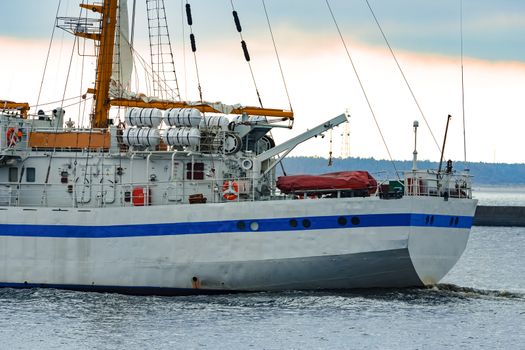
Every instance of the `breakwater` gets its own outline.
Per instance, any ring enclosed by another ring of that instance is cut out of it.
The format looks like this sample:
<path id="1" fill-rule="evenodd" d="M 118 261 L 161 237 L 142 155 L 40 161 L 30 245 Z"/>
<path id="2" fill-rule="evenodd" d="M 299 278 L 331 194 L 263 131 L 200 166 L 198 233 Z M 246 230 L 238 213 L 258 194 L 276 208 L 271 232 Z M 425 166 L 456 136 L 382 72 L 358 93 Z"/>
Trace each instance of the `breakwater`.
<path id="1" fill-rule="evenodd" d="M 478 206 L 475 213 L 474 222 L 474 226 L 508 226 L 525 227 L 525 207 L 521 206 Z"/>

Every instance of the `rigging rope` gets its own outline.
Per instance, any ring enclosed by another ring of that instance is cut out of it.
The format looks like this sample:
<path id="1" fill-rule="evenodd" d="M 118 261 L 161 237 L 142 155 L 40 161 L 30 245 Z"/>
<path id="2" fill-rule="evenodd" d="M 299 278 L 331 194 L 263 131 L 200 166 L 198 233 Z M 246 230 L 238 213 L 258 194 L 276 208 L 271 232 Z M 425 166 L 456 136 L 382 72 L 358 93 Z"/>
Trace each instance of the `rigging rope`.
<path id="1" fill-rule="evenodd" d="M 152 81 L 155 77 L 159 78 L 158 72 L 157 74 L 152 67 L 137 51 L 132 48 L 133 55 L 134 65 L 137 66 L 136 60 L 144 70 L 145 76 L 145 83 L 147 84 L 146 91 L 149 93 L 153 91 L 149 85 L 149 78 L 151 77 Z M 164 85 L 164 89 L 172 93 L 173 94 L 177 92 L 170 87 L 166 81 L 161 81 Z M 135 70 L 136 80 L 138 80 L 137 68 Z M 135 90 L 137 91 L 140 89 L 138 88 Z"/>
<path id="2" fill-rule="evenodd" d="M 80 81 L 80 85 L 79 89 L 80 91 L 78 111 L 78 117 L 82 119 L 82 123 L 83 121 L 85 110 L 85 103 L 84 106 L 84 112 L 81 111 L 82 104 L 83 86 L 84 73 L 85 55 L 84 56 L 86 49 L 86 40 L 83 41 L 82 61 L 81 68 Z M 87 17 L 87 11 L 86 13 L 86 19 Z M 78 121 L 80 125 L 80 120 L 78 120 Z M 80 46 L 79 49 L 80 51 Z M 78 141 L 78 136 L 77 139 Z"/>
<path id="3" fill-rule="evenodd" d="M 45 179 L 44 186 L 42 190 L 42 194 L 41 201 L 47 200 L 47 187 L 51 170 L 52 161 L 56 152 L 56 139 L 58 136 L 58 129 L 63 126 L 58 124 L 58 120 L 61 119 L 57 116 L 55 116 L 55 120 L 56 126 L 55 124 L 54 143 L 53 150 L 49 156 L 49 160 Z M 71 70 L 72 63 L 75 52 L 76 45 L 78 42 L 78 38 L 75 37 L 72 48 L 71 52 L 66 80 L 61 101 L 60 109 L 62 110 L 61 113 L 63 113 L 63 108 L 65 100 L 65 96 L 67 89 L 67 87 Z M 82 12 L 81 8 L 79 15 L 80 16 Z"/>
<path id="4" fill-rule="evenodd" d="M 425 115 L 422 110 L 418 101 L 416 98 L 414 93 L 406 77 L 388 40 L 374 12 L 368 0 L 365 1 L 374 19 L 391 54 L 403 78 L 414 101 L 429 130 L 432 137 L 437 147 L 439 152 L 441 153 L 441 149 L 437 140 L 433 133 Z"/>
<path id="5" fill-rule="evenodd" d="M 466 136 L 466 130 L 465 109 L 465 105 L 464 82 L 464 54 L 463 49 L 464 51 L 463 40 L 463 2 L 464 1 L 460 0 L 460 33 L 461 41 L 460 39 L 461 45 L 461 75 L 462 97 L 462 109 L 463 129 L 464 157 L 465 167 L 467 167 L 467 159 Z"/>
<path id="6" fill-rule="evenodd" d="M 271 24 L 266 6 L 264 0 L 262 0 L 262 4 L 267 22 L 269 31 L 271 36 L 273 45 L 277 60 L 280 71 L 281 76 L 287 97 L 290 109 L 293 113 L 293 110 L 284 74 L 281 63 L 276 44 Z M 278 161 L 284 176 L 288 175 L 287 174 L 284 165 L 282 161 Z M 274 138 L 272 131 L 270 129 L 270 136 L 273 140 Z M 277 120 L 278 121 L 267 121 L 269 124 L 273 122 L 281 122 Z M 293 125 L 293 119 L 290 125 L 290 129 Z"/>
<path id="7" fill-rule="evenodd" d="M 183 60 L 184 82 L 184 100 L 187 100 L 187 89 L 188 91 L 187 82 L 187 74 L 186 53 L 186 41 L 184 25 L 184 0 L 181 0 L 181 18 L 182 36 L 182 40 Z"/>
<path id="8" fill-rule="evenodd" d="M 62 106 L 63 109 L 80 104 L 83 104 L 81 103 L 86 102 L 90 100 L 93 100 L 93 97 L 89 97 L 84 100 L 79 102 L 75 102 L 67 105 Z M 85 107 L 84 108 L 85 110 Z"/>
<path id="9" fill-rule="evenodd" d="M 351 64 L 359 84 L 363 93 L 376 125 L 384 145 L 394 169 L 398 180 L 400 180 L 399 174 L 396 166 L 394 162 L 387 144 L 378 122 L 376 116 L 358 73 L 355 65 L 338 24 L 329 2 L 329 0 L 325 0 L 333 21 L 335 25 L 345 50 L 348 58 Z"/>
<path id="10" fill-rule="evenodd" d="M 36 109 L 38 109 L 39 104 L 44 81 L 47 69 L 47 67 L 49 60 L 51 49 L 54 37 L 55 30 L 57 26 L 58 16 L 61 5 L 62 0 L 59 0 L 56 12 L 55 18 L 55 22 L 53 26 L 51 37 L 45 62 L 44 69 L 40 85 L 38 96 L 37 98 Z"/>
<path id="11" fill-rule="evenodd" d="M 80 97 L 82 97 L 82 95 L 78 95 L 80 96 L 75 96 L 59 100 L 51 102 L 43 103 L 42 103 L 38 105 L 30 106 L 31 108 L 36 107 L 34 108 L 41 106 L 39 107 L 43 106 L 60 103 L 63 102 L 79 98 Z"/>
<path id="12" fill-rule="evenodd" d="M 240 22 L 239 17 L 234 5 L 233 0 L 230 0 L 233 15 L 236 28 L 239 34 L 241 41 L 241 46 L 243 51 L 244 57 L 248 64 L 252 79 L 258 100 L 261 107 L 263 107 L 263 105 L 254 74 L 251 63 L 251 59 L 248 50 L 247 45 L 243 37 L 242 32 L 242 28 Z"/>
<path id="13" fill-rule="evenodd" d="M 268 13 L 265 3 L 265 0 L 261 0 L 264 10 L 269 30 L 272 40 L 273 45 L 281 75 L 284 87 L 287 97 L 289 104 L 290 110 L 293 111 L 293 110 L 289 93 L 285 77 L 281 63 L 280 57 L 277 49 L 276 42 L 274 37 L 273 32 Z"/>
<path id="14" fill-rule="evenodd" d="M 136 0 L 133 0 L 132 11 L 131 31 L 130 44 L 132 47 L 134 43 L 135 26 L 136 8 Z"/>
<path id="15" fill-rule="evenodd" d="M 74 56 L 76 44 L 78 43 L 78 38 L 75 37 L 73 44 L 73 46 L 69 62 L 68 69 L 66 77 L 66 80 L 64 85 L 63 96 L 62 96 L 60 108 L 63 108 L 63 105 L 65 101 L 65 97 L 67 90 L 68 83 L 69 81 L 69 77 L 71 72 L 71 68 Z M 58 123 L 56 127 L 58 130 Z"/>
<path id="16" fill-rule="evenodd" d="M 190 38 L 191 48 L 193 53 L 195 66 L 196 70 L 196 74 L 198 85 L 198 89 L 199 93 L 200 101 L 203 102 L 202 90 L 200 82 L 199 70 L 198 67 L 196 51 L 197 51 L 195 39 L 192 28 L 193 22 L 191 11 L 191 7 L 188 1 L 186 1 L 185 10 L 186 10 L 187 22 L 190 29 Z"/>

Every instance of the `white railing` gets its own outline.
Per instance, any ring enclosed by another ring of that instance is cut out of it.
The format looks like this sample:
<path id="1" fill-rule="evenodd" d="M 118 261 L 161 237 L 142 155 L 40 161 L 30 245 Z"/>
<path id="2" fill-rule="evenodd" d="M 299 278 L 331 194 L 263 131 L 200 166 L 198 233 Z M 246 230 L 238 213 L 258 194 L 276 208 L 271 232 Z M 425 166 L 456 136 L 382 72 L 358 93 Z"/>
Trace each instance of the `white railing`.
<path id="1" fill-rule="evenodd" d="M 0 184 L 0 206 L 47 207 L 97 207 L 167 205 L 184 204 L 238 202 L 253 201 L 256 197 L 254 184 L 256 180 L 249 178 L 234 178 L 230 179 L 196 180 L 141 182 L 132 182 L 115 184 L 105 183 L 55 183 L 51 184 L 10 182 Z"/>
<path id="2" fill-rule="evenodd" d="M 407 171 L 404 176 L 404 195 L 411 196 L 436 196 L 450 198 L 472 198 L 471 175 L 464 173 L 446 173 L 442 172 L 438 174 L 436 171 Z"/>
<path id="3" fill-rule="evenodd" d="M 0 183 L 0 206 L 37 207 L 74 207 L 83 208 L 162 205 L 238 202 L 273 199 L 323 198 L 360 197 L 374 195 L 368 191 L 359 193 L 349 189 L 341 189 L 314 191 L 284 195 L 270 189 L 268 193 L 260 194 L 255 191 L 259 179 L 247 178 L 230 178 L 225 179 L 162 181 L 111 183 L 104 181 L 100 183 L 83 183 L 81 179 L 76 183 L 71 182 L 47 184 L 42 183 L 12 182 Z M 403 183 L 397 182 L 401 188 L 389 189 L 386 183 L 378 184 L 377 195 L 384 199 L 397 199 L 403 196 L 427 196 L 451 198 L 472 198 L 471 176 L 467 174 L 445 173 L 438 174 L 434 171 L 410 171 L 405 173 Z"/>

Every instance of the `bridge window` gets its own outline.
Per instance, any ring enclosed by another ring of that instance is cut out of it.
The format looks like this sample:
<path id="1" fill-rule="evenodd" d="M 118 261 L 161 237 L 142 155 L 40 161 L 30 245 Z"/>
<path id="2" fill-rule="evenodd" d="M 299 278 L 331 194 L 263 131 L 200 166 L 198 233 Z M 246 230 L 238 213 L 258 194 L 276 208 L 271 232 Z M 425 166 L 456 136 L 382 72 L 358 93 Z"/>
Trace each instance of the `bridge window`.
<path id="1" fill-rule="evenodd" d="M 36 173 L 35 168 L 31 167 L 27 168 L 26 169 L 26 182 L 35 182 L 36 177 Z"/>
<path id="2" fill-rule="evenodd" d="M 187 180 L 203 180 L 204 178 L 204 163 L 187 163 L 186 167 L 187 171 Z"/>
<path id="3" fill-rule="evenodd" d="M 18 182 L 18 168 L 16 167 L 10 167 L 9 170 L 9 182 Z"/>

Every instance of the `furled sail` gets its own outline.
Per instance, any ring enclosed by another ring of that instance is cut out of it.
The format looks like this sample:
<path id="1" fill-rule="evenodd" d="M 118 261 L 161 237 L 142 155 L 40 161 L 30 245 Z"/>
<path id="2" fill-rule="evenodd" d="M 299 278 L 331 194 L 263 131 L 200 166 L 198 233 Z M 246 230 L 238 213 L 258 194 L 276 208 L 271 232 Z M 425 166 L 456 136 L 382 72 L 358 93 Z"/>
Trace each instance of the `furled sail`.
<path id="1" fill-rule="evenodd" d="M 113 64 L 112 81 L 110 89 L 110 95 L 112 98 L 125 97 L 129 93 L 131 76 L 133 67 L 132 49 L 129 40 L 129 25 L 127 0 L 119 0 L 117 20 L 117 26 L 115 36 L 115 48 L 113 58 Z"/>

